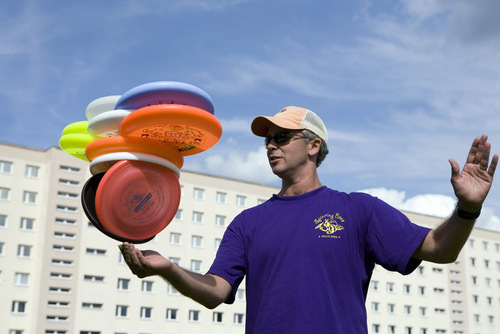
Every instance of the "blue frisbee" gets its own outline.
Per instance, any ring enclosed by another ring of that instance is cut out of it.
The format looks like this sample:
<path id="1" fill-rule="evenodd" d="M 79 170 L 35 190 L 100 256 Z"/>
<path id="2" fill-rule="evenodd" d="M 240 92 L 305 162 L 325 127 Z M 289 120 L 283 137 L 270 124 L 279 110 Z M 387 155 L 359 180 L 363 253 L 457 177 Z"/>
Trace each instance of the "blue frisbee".
<path id="1" fill-rule="evenodd" d="M 171 81 L 161 81 L 157 82 L 153 82 L 141 85 L 131 89 L 121 96 L 115 105 L 115 109 L 134 110 L 149 106 L 163 104 L 173 104 L 193 106 L 208 112 L 214 115 L 214 106 L 211 97 L 203 90 L 195 86 L 186 83 Z"/>

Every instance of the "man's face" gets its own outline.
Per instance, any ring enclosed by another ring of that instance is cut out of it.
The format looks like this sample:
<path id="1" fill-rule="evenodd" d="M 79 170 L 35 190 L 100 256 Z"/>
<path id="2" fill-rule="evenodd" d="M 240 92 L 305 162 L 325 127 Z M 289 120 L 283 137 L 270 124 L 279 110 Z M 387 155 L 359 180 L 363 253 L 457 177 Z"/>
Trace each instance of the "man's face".
<path id="1" fill-rule="evenodd" d="M 293 175 L 301 171 L 301 168 L 305 166 L 309 159 L 308 154 L 308 146 L 300 130 L 289 130 L 283 129 L 271 124 L 266 137 L 266 146 L 269 163 L 274 173 L 281 178 L 286 177 L 293 177 Z"/>

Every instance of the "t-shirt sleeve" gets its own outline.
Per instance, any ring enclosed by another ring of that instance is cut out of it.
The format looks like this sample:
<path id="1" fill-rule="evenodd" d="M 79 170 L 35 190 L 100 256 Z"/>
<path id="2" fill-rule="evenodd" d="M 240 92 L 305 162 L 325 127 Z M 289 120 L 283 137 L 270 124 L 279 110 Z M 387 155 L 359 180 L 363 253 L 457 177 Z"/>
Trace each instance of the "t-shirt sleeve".
<path id="1" fill-rule="evenodd" d="M 413 258 L 412 255 L 422 242 L 430 230 L 430 228 L 417 225 L 413 223 L 402 213 L 381 200 L 375 198 L 373 209 L 369 217 L 369 222 L 367 234 L 367 248 L 373 258 L 374 262 L 384 267 L 385 269 L 399 272 L 404 275 L 410 274 L 420 265 L 421 261 Z"/>
<path id="2" fill-rule="evenodd" d="M 238 288 L 246 273 L 246 256 L 244 238 L 241 230 L 245 215 L 241 214 L 234 219 L 225 232 L 214 261 L 208 273 L 216 275 L 226 280 L 232 287 L 232 293 L 224 303 L 230 304 L 234 302 L 236 293 Z"/>

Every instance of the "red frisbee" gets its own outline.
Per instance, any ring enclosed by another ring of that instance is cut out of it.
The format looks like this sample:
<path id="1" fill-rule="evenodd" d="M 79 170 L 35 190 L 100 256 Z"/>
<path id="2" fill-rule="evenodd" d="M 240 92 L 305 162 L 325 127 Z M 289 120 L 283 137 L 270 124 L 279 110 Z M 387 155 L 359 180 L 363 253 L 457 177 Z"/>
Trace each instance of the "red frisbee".
<path id="1" fill-rule="evenodd" d="M 140 108 L 129 114 L 121 123 L 120 130 L 121 135 L 125 137 L 140 137 L 140 138 L 157 140 L 161 142 L 174 144 L 183 156 L 191 155 L 202 152 L 210 148 L 216 144 L 222 135 L 222 126 L 218 120 L 214 115 L 203 110 L 192 106 L 172 104 L 164 104 L 162 105 L 156 105 Z"/>
<path id="2" fill-rule="evenodd" d="M 155 235 L 164 229 L 171 221 L 177 212 L 180 201 L 180 185 L 176 173 L 169 169 L 159 165 L 143 161 L 134 161 L 122 160 L 115 164 L 106 172 L 99 185 L 96 193 L 95 204 L 98 218 L 104 228 L 113 233 L 131 239 L 145 239 Z"/>

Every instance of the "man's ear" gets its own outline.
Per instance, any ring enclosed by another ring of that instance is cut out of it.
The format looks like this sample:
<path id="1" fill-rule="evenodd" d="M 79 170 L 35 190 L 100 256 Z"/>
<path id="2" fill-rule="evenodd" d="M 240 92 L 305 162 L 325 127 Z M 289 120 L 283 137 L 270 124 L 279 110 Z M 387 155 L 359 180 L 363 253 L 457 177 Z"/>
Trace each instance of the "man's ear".
<path id="1" fill-rule="evenodd" d="M 321 145 L 321 139 L 319 138 L 314 138 L 316 139 L 309 140 L 308 145 L 309 143 L 309 151 L 308 153 L 311 157 L 319 153 L 319 152 Z"/>

